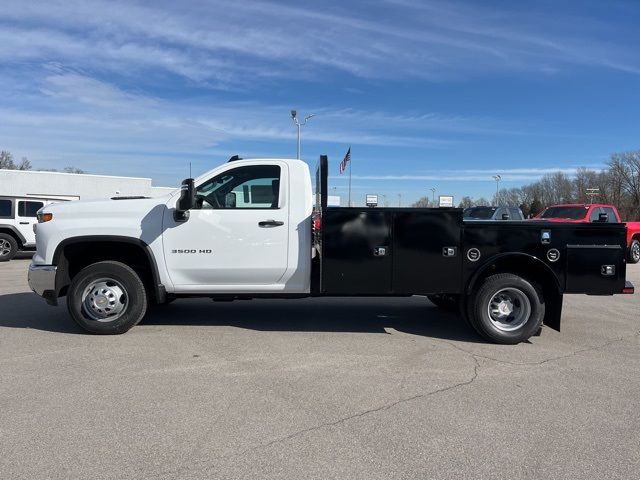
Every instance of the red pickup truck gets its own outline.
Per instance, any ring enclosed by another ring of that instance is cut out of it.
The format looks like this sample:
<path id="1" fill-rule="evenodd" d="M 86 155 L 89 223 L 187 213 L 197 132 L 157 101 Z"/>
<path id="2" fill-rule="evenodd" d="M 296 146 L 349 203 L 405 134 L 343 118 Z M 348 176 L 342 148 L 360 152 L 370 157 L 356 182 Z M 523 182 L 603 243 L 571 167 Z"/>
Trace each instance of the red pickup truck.
<path id="1" fill-rule="evenodd" d="M 577 223 L 598 222 L 623 223 L 616 207 L 608 204 L 565 204 L 563 205 L 554 205 L 548 207 L 534 218 L 535 219 L 550 221 Z M 626 222 L 627 232 L 628 262 L 633 264 L 640 262 L 640 222 Z"/>

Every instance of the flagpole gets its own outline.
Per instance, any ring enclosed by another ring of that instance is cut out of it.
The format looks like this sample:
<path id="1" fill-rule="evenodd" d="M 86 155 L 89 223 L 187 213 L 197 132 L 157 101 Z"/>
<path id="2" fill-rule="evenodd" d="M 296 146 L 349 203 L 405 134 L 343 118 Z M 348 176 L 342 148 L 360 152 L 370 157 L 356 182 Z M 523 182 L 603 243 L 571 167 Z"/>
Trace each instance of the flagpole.
<path id="1" fill-rule="evenodd" d="M 350 155 L 349 162 L 349 201 L 348 199 L 349 207 L 353 206 L 351 204 L 351 169 L 352 159 L 352 155 Z M 351 146 L 349 147 L 349 151 L 350 153 Z"/>

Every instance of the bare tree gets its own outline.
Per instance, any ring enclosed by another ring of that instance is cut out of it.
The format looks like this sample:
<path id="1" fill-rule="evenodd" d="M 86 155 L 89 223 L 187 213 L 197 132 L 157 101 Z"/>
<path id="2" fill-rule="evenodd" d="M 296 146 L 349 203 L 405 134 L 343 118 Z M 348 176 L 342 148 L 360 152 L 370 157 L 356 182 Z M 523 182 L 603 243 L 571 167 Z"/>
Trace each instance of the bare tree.
<path id="1" fill-rule="evenodd" d="M 473 206 L 474 205 L 473 202 L 472 198 L 468 196 L 463 196 L 458 206 L 460 208 L 469 208 Z"/>
<path id="2" fill-rule="evenodd" d="M 31 170 L 32 168 L 31 162 L 26 158 L 28 157 L 22 157 L 20 163 L 16 166 L 17 170 Z"/>
<path id="3" fill-rule="evenodd" d="M 81 174 L 87 173 L 85 171 L 79 168 L 72 166 L 66 166 L 63 171 L 66 173 Z"/>
<path id="4" fill-rule="evenodd" d="M 4 150 L 0 152 L 0 169 L 8 169 L 12 170 L 16 168 L 13 158 L 12 154 L 8 151 Z"/>
<path id="5" fill-rule="evenodd" d="M 524 198 L 528 196 L 527 195 L 522 188 L 514 187 L 516 188 L 504 189 L 500 189 L 498 196 L 501 205 L 512 206 L 518 206 L 524 202 Z M 493 200 L 494 205 L 499 205 L 496 197 L 494 195 Z"/>
<path id="6" fill-rule="evenodd" d="M 621 205 L 624 217 L 638 218 L 640 215 L 640 150 L 620 153 L 612 154 L 608 164 L 611 176 L 616 180 L 621 191 L 622 200 Z"/>
<path id="7" fill-rule="evenodd" d="M 528 213 L 529 216 L 533 217 L 539 214 L 544 209 L 544 205 L 542 203 L 538 198 L 534 198 L 534 199 L 531 203 Z"/>
<path id="8" fill-rule="evenodd" d="M 573 201 L 580 203 L 589 203 L 591 200 L 591 196 L 587 195 L 587 189 L 599 188 L 599 177 L 597 172 L 583 167 L 577 170 L 573 182 L 574 191 L 573 194 Z"/>
<path id="9" fill-rule="evenodd" d="M 431 206 L 431 203 L 428 197 L 421 197 L 415 202 L 411 205 L 412 207 L 419 208 L 427 208 Z"/>

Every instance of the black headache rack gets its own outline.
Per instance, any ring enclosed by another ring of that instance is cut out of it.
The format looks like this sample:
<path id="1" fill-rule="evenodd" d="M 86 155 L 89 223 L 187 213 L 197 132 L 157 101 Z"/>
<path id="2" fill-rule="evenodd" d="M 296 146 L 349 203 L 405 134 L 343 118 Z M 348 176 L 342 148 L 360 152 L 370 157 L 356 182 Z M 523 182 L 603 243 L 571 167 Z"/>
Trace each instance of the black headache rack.
<path id="1" fill-rule="evenodd" d="M 327 207 L 328 158 L 321 155 L 317 169 L 314 215 L 321 227 L 314 231 L 314 245 L 317 255 L 314 267 L 314 295 L 373 295 L 452 294 L 471 295 L 482 277 L 492 272 L 511 271 L 527 277 L 534 276 L 549 292 L 561 297 L 563 293 L 579 293 L 597 295 L 632 293 L 634 287 L 625 280 L 626 266 L 625 257 L 626 247 L 625 228 L 623 224 L 563 224 L 535 221 L 499 222 L 462 222 L 462 208 L 403 208 Z"/>

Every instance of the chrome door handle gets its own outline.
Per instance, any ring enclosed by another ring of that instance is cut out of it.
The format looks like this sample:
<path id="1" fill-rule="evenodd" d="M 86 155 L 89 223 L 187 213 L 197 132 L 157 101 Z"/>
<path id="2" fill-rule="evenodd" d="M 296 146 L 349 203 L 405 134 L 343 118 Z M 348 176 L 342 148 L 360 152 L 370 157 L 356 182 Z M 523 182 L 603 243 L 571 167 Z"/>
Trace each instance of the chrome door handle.
<path id="1" fill-rule="evenodd" d="M 264 228 L 270 228 L 284 225 L 284 221 L 269 220 L 265 220 L 267 221 L 262 221 L 258 222 L 259 227 Z"/>

